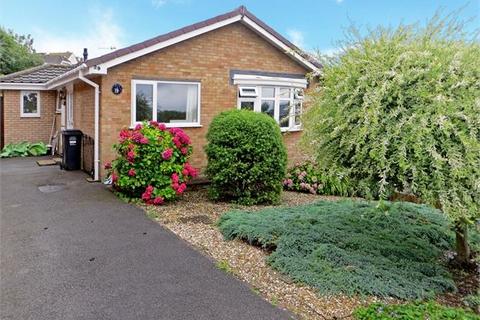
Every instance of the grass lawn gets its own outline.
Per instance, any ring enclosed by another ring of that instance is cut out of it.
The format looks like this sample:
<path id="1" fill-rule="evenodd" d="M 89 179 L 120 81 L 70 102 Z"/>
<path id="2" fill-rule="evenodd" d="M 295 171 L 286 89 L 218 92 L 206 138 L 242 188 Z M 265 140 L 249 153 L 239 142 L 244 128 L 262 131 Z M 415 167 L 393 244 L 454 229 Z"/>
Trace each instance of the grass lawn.
<path id="1" fill-rule="evenodd" d="M 450 274 L 442 261 L 443 253 L 452 248 L 453 236 L 443 215 L 438 211 L 426 206 L 400 202 L 373 203 L 362 201 L 322 201 L 297 207 L 270 208 L 254 213 L 246 211 L 233 211 L 221 216 L 218 226 L 226 239 L 239 239 L 273 250 L 266 260 L 273 268 L 287 275 L 294 280 L 310 285 L 323 294 L 372 295 L 380 297 L 392 297 L 404 299 L 431 298 L 440 293 L 455 290 L 455 285 Z"/>

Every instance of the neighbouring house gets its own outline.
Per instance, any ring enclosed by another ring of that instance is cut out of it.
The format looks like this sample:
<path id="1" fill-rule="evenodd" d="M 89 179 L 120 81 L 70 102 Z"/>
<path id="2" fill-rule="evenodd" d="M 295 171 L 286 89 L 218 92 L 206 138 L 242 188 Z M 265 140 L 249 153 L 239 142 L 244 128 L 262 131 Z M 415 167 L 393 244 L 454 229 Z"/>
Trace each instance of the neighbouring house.
<path id="1" fill-rule="evenodd" d="M 81 59 L 76 56 L 71 52 L 68 51 L 66 52 L 43 53 L 40 53 L 41 56 L 46 64 L 51 64 L 70 65 L 76 64 L 82 61 L 81 60 Z"/>
<path id="2" fill-rule="evenodd" d="M 318 74 L 322 66 L 242 6 L 230 12 L 92 59 L 85 56 L 84 61 L 74 66 L 69 65 L 47 64 L 0 78 L 0 95 L 3 99 L 3 133 L 5 143 L 16 142 L 24 140 L 49 142 L 52 130 L 79 129 L 93 142 L 92 160 L 84 158 L 84 168 L 91 168 L 95 179 L 99 179 L 103 173 L 102 163 L 112 160 L 115 156 L 112 146 L 117 142 L 119 131 L 125 127 L 133 127 L 143 120 L 154 120 L 165 123 L 168 127 L 182 127 L 191 138 L 194 151 L 191 162 L 194 167 L 205 168 L 207 159 L 204 150 L 207 130 L 214 116 L 223 111 L 233 108 L 247 109 L 267 113 L 277 120 L 283 132 L 290 163 L 301 160 L 303 154 L 298 151 L 297 143 L 302 129 L 299 115 L 302 111 L 303 92 L 309 85 L 309 73 Z"/>

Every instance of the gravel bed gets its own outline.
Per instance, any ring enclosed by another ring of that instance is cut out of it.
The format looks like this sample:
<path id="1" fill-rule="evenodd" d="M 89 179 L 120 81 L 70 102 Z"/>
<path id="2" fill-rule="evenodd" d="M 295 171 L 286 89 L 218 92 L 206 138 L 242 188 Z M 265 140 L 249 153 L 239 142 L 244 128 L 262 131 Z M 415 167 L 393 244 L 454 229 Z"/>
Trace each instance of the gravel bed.
<path id="1" fill-rule="evenodd" d="M 266 264 L 265 259 L 268 252 L 240 241 L 224 241 L 223 237 L 214 224 L 222 214 L 233 209 L 259 210 L 268 206 L 255 206 L 245 207 L 221 202 L 217 203 L 209 201 L 205 189 L 200 188 L 185 193 L 182 199 L 174 203 L 156 207 L 145 207 L 148 215 L 189 243 L 216 261 L 219 268 L 234 275 L 251 286 L 252 290 L 266 299 L 273 304 L 290 311 L 297 315 L 299 319 L 351 319 L 350 315 L 357 306 L 366 304 L 377 300 L 373 297 L 365 298 L 341 296 L 320 296 L 312 288 L 292 281 L 287 277 L 277 272 Z M 330 197 L 290 192 L 283 192 L 281 206 L 291 206 L 308 203 L 320 200 L 338 200 L 338 197 Z"/>

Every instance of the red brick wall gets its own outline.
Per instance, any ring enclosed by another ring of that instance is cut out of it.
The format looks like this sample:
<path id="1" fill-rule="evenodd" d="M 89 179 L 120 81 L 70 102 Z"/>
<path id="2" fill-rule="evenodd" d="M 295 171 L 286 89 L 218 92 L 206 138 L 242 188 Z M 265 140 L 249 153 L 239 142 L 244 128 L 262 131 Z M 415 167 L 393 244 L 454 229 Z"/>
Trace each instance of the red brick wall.
<path id="1" fill-rule="evenodd" d="M 115 156 L 111 146 L 117 141 L 118 132 L 123 128 L 131 124 L 131 80 L 137 78 L 192 80 L 199 80 L 201 84 L 201 128 L 185 128 L 186 133 L 191 137 L 194 151 L 191 161 L 194 166 L 200 168 L 205 168 L 207 161 L 203 149 L 206 142 L 206 134 L 210 123 L 215 115 L 224 110 L 236 108 L 237 102 L 237 88 L 230 83 L 230 69 L 254 70 L 271 72 L 302 73 L 308 72 L 304 67 L 296 63 L 283 52 L 270 44 L 239 22 L 208 33 L 114 67 L 108 70 L 108 74 L 102 78 L 101 111 L 100 115 L 101 129 L 100 137 L 101 145 L 101 163 L 112 160 Z M 289 154 L 290 164 L 300 160 L 302 153 L 297 151 L 297 142 L 302 132 L 285 134 L 285 140 Z M 111 93 L 110 88 L 117 82 L 123 86 L 124 90 L 119 96 Z"/>
<path id="2" fill-rule="evenodd" d="M 74 85 L 73 102 L 73 116 L 74 128 L 81 130 L 84 134 L 88 135 L 93 138 L 94 136 L 94 99 L 95 91 L 93 87 L 83 82 L 79 82 Z"/>
<path id="3" fill-rule="evenodd" d="M 49 143 L 53 118 L 55 113 L 56 99 L 56 91 L 40 91 L 40 117 L 20 117 L 20 91 L 18 90 L 3 90 L 4 100 L 4 133 L 5 144 L 12 143 L 17 143 L 22 141 L 35 142 L 40 142 Z"/>

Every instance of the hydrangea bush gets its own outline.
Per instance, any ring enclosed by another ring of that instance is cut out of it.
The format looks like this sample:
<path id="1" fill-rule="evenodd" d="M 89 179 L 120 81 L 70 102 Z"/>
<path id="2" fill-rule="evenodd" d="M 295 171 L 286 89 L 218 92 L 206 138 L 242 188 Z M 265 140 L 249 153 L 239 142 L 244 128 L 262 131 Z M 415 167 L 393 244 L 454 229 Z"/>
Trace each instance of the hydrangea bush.
<path id="1" fill-rule="evenodd" d="M 186 182 L 197 175 L 197 170 L 189 164 L 188 159 L 192 151 L 190 138 L 184 131 L 178 128 L 168 128 L 163 124 L 153 121 L 139 124 L 132 130 L 124 128 L 119 135 L 119 142 L 113 146 L 118 155 L 114 161 L 105 165 L 110 174 L 113 187 L 124 194 L 131 197 L 140 197 L 145 203 L 158 205 L 170 200 L 174 200 L 186 190 Z"/>

